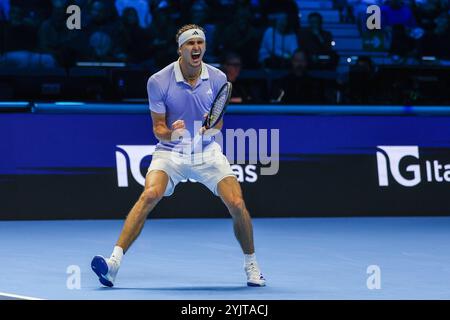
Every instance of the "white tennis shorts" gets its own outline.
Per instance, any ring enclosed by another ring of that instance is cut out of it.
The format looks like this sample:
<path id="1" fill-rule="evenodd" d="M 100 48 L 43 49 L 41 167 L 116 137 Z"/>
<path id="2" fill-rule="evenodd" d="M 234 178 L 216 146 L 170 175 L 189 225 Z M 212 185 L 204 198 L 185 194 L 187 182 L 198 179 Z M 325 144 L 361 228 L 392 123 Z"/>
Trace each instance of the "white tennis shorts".
<path id="1" fill-rule="evenodd" d="M 152 160 L 147 172 L 147 174 L 154 170 L 160 170 L 165 172 L 169 178 L 168 184 L 165 191 L 164 196 L 168 196 L 172 195 L 177 184 L 183 180 L 192 179 L 203 184 L 216 195 L 218 196 L 217 189 L 217 184 L 224 178 L 229 176 L 236 177 L 231 168 L 229 161 L 222 152 L 220 145 L 216 142 L 212 142 L 200 153 L 191 155 L 187 155 L 169 151 L 160 150 L 153 153 Z"/>

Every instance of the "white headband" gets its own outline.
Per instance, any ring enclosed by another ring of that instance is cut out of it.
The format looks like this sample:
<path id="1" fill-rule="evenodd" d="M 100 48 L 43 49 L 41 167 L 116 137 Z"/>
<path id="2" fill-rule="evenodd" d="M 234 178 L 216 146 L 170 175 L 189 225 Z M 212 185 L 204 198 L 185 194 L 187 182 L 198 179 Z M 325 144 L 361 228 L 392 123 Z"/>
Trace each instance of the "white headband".
<path id="1" fill-rule="evenodd" d="M 189 29 L 181 34 L 179 37 L 178 42 L 179 48 L 186 42 L 191 39 L 194 38 L 198 37 L 203 39 L 204 41 L 206 40 L 205 35 L 203 31 L 199 29 Z"/>

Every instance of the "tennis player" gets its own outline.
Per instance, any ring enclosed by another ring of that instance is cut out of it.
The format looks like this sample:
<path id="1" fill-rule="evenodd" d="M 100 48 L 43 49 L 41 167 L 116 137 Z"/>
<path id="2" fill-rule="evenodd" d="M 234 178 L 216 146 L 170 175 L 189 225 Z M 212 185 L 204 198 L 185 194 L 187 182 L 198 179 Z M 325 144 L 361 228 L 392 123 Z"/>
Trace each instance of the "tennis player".
<path id="1" fill-rule="evenodd" d="M 220 147 L 213 137 L 203 139 L 199 154 L 196 148 L 191 156 L 179 152 L 181 143 L 190 144 L 189 140 L 178 139 L 187 131 L 192 137 L 200 132 L 194 132 L 194 121 L 202 121 L 209 110 L 219 90 L 227 81 L 224 73 L 202 61 L 206 47 L 204 30 L 196 25 L 191 24 L 183 26 L 177 33 L 177 38 L 179 59 L 153 75 L 148 80 L 147 87 L 154 134 L 159 140 L 146 176 L 144 190 L 126 218 L 122 231 L 110 257 L 94 256 L 91 265 L 93 270 L 97 275 L 101 284 L 112 287 L 124 255 L 141 232 L 149 212 L 154 208 L 163 196 L 171 196 L 176 185 L 183 179 L 192 178 L 203 184 L 223 201 L 233 218 L 234 232 L 244 254 L 244 269 L 246 273 L 248 286 L 265 286 L 265 280 L 260 271 L 255 255 L 252 222 L 244 201 L 240 185 Z M 200 155 L 203 161 L 194 165 L 192 159 Z M 223 124 L 222 119 L 213 129 L 220 130 Z M 206 128 L 201 126 L 200 133 L 207 133 Z"/>

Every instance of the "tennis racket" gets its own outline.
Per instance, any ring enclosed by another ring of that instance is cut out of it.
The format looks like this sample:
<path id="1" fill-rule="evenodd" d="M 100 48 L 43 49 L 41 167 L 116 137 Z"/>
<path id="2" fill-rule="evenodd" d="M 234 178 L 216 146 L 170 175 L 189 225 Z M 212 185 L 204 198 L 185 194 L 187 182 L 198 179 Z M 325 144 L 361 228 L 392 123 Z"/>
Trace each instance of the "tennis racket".
<path id="1" fill-rule="evenodd" d="M 221 88 L 218 93 L 213 102 L 211 108 L 204 121 L 203 125 L 207 130 L 217 125 L 222 118 L 225 112 L 230 100 L 232 91 L 232 86 L 231 82 L 226 82 Z M 197 134 L 193 141 L 193 150 L 202 139 L 202 134 Z"/>

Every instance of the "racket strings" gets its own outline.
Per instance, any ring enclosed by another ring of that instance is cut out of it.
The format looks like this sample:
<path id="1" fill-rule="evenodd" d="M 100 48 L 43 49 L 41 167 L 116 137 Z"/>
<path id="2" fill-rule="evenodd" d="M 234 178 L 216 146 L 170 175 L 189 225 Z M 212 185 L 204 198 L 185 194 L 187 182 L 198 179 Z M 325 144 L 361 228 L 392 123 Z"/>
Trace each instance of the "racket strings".
<path id="1" fill-rule="evenodd" d="M 229 94 L 227 89 L 225 89 L 220 92 L 215 101 L 210 113 L 208 121 L 208 126 L 210 127 L 214 126 L 217 119 L 221 116 L 222 112 L 227 104 Z"/>

